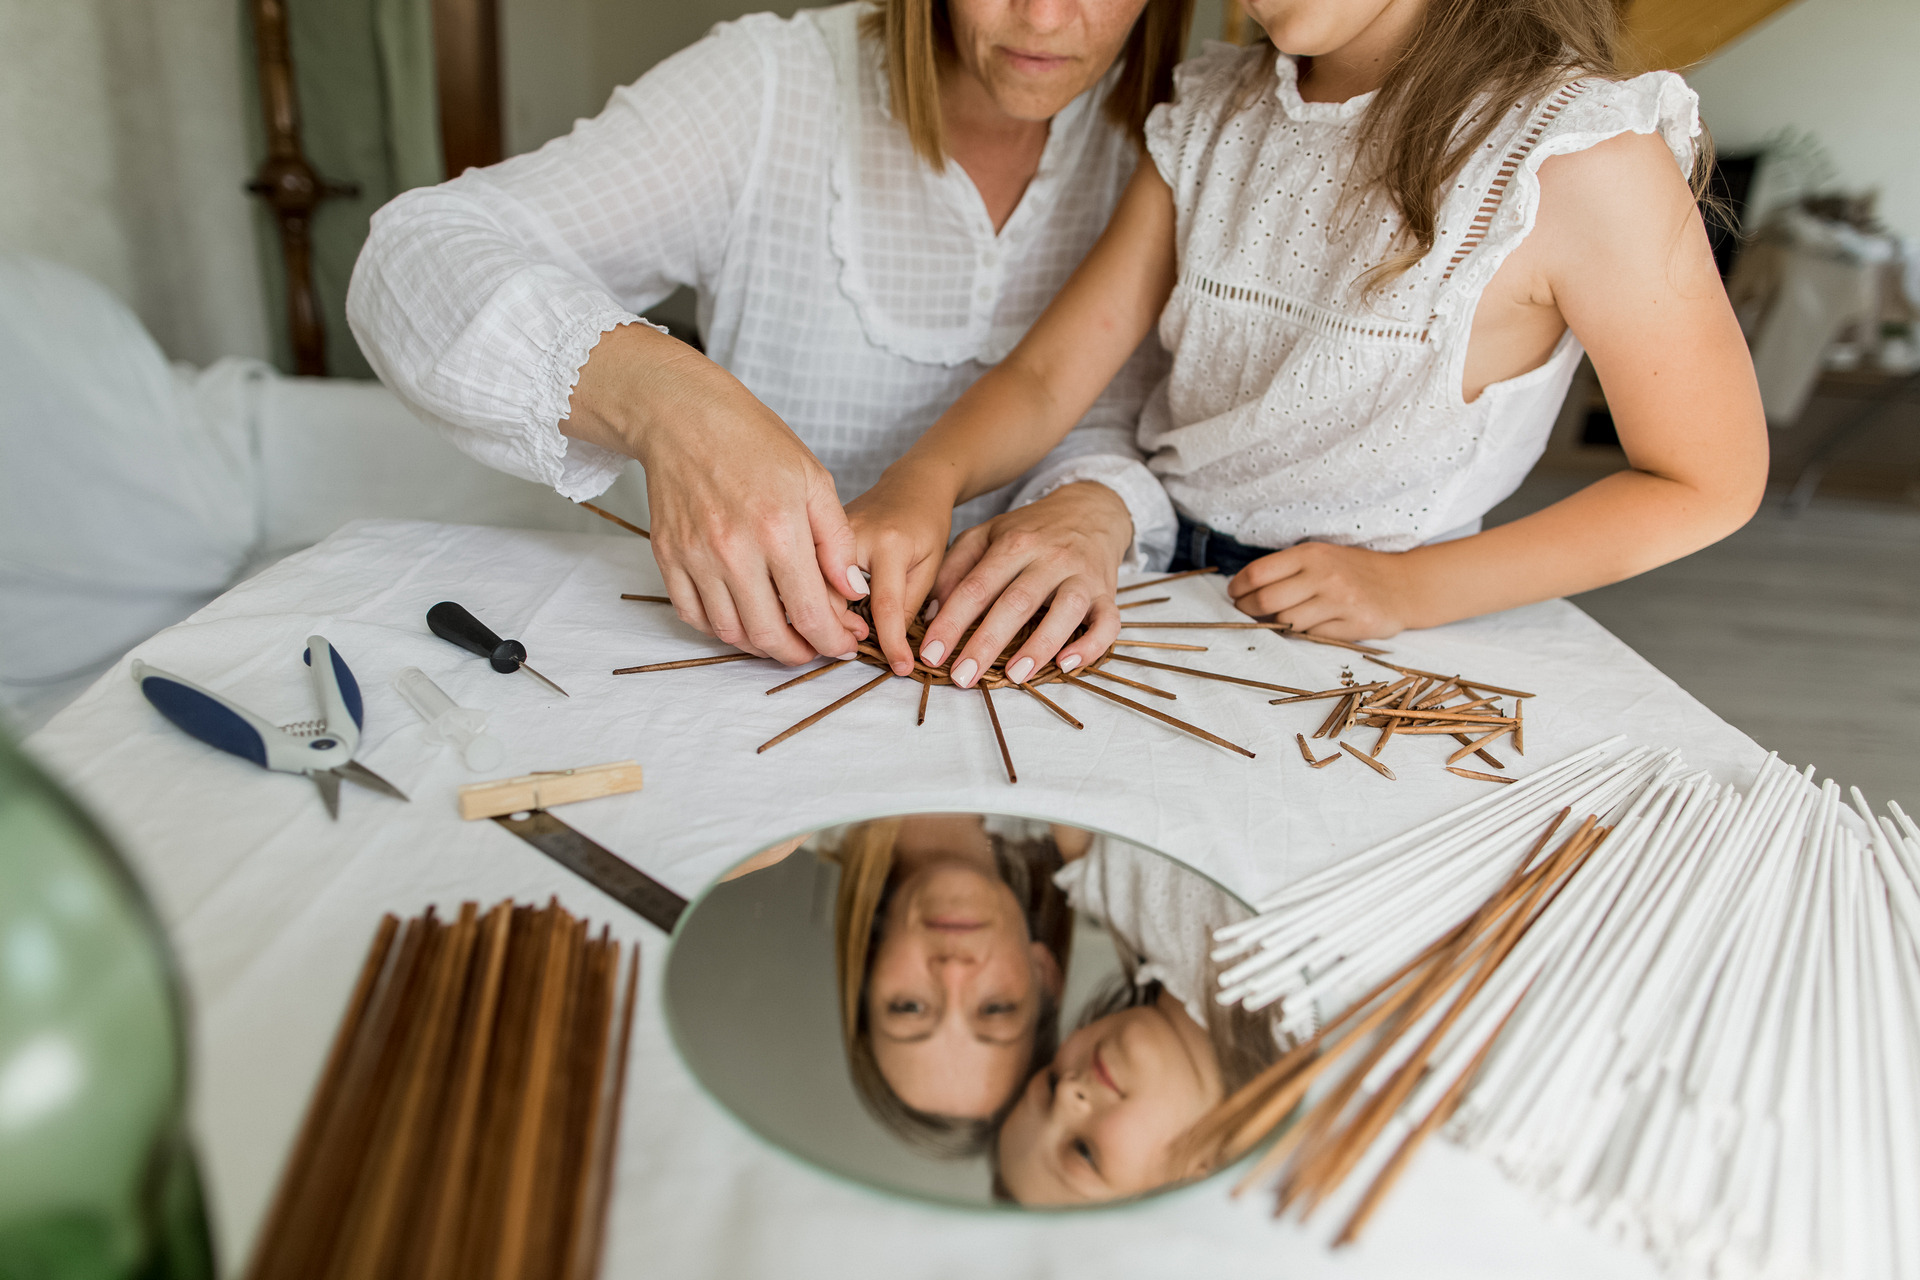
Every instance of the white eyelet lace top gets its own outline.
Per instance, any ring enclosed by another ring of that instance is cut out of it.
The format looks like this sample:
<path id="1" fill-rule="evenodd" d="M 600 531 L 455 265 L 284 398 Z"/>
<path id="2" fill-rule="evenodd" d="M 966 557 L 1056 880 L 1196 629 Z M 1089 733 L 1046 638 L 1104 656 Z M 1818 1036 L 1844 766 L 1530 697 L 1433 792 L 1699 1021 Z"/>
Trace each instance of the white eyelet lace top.
<path id="1" fill-rule="evenodd" d="M 1515 105 L 1459 175 L 1440 209 L 1435 250 L 1374 298 L 1362 301 L 1356 279 L 1388 256 L 1399 218 L 1381 198 L 1342 208 L 1357 126 L 1373 94 L 1338 103 L 1305 103 L 1290 58 L 1277 58 L 1276 83 L 1236 111 L 1258 52 L 1215 44 L 1176 72 L 1176 101 L 1156 109 L 1147 125 L 1148 149 L 1174 195 L 1179 277 L 1159 329 L 1174 366 L 1143 412 L 1139 439 L 1181 513 L 1245 543 L 1277 549 L 1308 538 L 1390 552 L 1477 531 L 1480 516 L 1515 489 L 1541 454 L 1582 350 L 1570 331 L 1542 365 L 1465 401 L 1461 392 L 1470 328 L 1479 298 L 1499 266 L 1532 229 L 1539 202 L 1538 166 L 1548 157 L 1580 150 L 1627 131 L 1660 134 L 1684 169 L 1691 168 L 1698 100 L 1677 74 L 1653 73 L 1622 82 L 1582 78 L 1535 104 Z"/>
<path id="2" fill-rule="evenodd" d="M 396 199 L 377 214 L 354 276 L 347 309 L 355 334 L 383 381 L 460 447 L 490 465 L 586 499 L 608 486 L 627 460 L 559 433 L 580 367 L 603 331 L 631 322 L 682 284 L 696 288 L 706 350 L 796 431 L 833 475 L 843 502 L 863 492 L 987 367 L 1004 358 L 1093 245 L 1136 164 L 1136 149 L 1099 109 L 1108 85 L 1098 85 L 1055 116 L 1038 171 L 1009 222 L 996 234 L 976 188 L 956 163 L 937 174 L 914 155 L 905 130 L 890 117 L 880 51 L 857 36 L 860 3 L 780 17 L 762 14 L 725 24 L 614 95 L 603 113 L 535 152 Z M 1151 340 L 1063 444 L 1025 479 L 960 508 L 959 528 L 1076 479 L 1104 482 L 1126 502 L 1135 526 L 1134 569 L 1164 562 L 1173 545 L 1173 509 L 1133 443 L 1140 405 L 1167 365 Z"/>

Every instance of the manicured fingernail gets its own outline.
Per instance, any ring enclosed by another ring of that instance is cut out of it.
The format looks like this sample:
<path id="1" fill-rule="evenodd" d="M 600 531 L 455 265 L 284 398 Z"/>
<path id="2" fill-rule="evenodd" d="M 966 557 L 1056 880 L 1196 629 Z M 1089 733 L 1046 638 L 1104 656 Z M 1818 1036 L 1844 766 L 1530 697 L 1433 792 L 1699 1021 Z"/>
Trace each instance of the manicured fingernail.
<path id="1" fill-rule="evenodd" d="M 936 599 L 930 598 L 924 607 L 922 617 L 923 621 L 930 622 L 936 617 L 941 603 Z"/>
<path id="2" fill-rule="evenodd" d="M 858 657 L 858 650 L 839 655 L 838 661 L 850 661 Z"/>
<path id="3" fill-rule="evenodd" d="M 1061 671 L 1070 673 L 1081 665 L 1081 658 L 1076 655 L 1069 655 L 1060 659 L 1058 664 Z"/>
<path id="4" fill-rule="evenodd" d="M 943 643 L 936 640 L 930 642 L 923 647 L 922 658 L 928 665 L 937 667 L 946 651 Z"/>
<path id="5" fill-rule="evenodd" d="M 857 595 L 866 595 L 869 590 L 869 581 L 867 575 L 857 566 L 849 566 L 847 573 L 847 578 L 852 591 Z"/>
<path id="6" fill-rule="evenodd" d="M 961 661 L 953 670 L 952 677 L 955 684 L 961 687 L 971 687 L 978 669 L 977 663 L 973 659 L 969 658 Z"/>
<path id="7" fill-rule="evenodd" d="M 1010 678 L 1017 683 L 1024 683 L 1035 665 L 1032 659 L 1027 657 L 1022 657 L 1009 667 L 1007 673 Z"/>
<path id="8" fill-rule="evenodd" d="M 891 669 L 896 676 L 906 676 L 911 674 L 913 669 L 913 664 L 909 662 L 897 662 L 892 665 Z"/>

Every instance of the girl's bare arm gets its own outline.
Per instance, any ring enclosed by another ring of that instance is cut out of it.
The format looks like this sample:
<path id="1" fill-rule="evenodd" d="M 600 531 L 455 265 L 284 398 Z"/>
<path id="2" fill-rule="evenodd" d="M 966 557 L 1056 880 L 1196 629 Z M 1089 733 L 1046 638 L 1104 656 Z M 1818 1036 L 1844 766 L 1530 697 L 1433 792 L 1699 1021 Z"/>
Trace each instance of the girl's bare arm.
<path id="1" fill-rule="evenodd" d="M 869 569 L 876 634 L 895 670 L 911 670 L 912 656 L 905 637 L 906 620 L 924 601 L 945 552 L 953 507 L 1014 480 L 1042 459 L 1082 417 L 1156 322 L 1174 283 L 1174 212 L 1171 193 L 1150 159 L 1143 157 L 1102 238 L 1013 352 L 971 386 L 882 478 L 874 488 L 847 506 L 857 541 L 856 561 Z M 944 650 L 984 611 L 989 614 L 967 649 L 977 671 L 998 655 L 1006 639 L 1052 595 L 1055 603 L 1031 656 L 1037 666 L 1051 658 L 1081 619 L 1094 614 L 1083 645 L 1097 653 L 1118 633 L 1108 580 L 1103 610 L 1098 583 L 1070 582 L 1024 583 L 1018 578 L 999 592 L 968 591 L 969 576 L 940 607 Z"/>

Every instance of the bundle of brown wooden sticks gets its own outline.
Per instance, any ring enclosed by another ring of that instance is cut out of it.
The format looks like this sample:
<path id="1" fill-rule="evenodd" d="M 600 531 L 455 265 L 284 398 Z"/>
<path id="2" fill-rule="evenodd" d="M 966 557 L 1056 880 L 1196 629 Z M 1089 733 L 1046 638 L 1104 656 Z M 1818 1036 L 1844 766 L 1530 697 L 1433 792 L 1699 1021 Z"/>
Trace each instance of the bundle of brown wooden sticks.
<path id="1" fill-rule="evenodd" d="M 247 1274 L 253 1280 L 301 1280 L 343 1276 L 439 1280 L 480 1275 L 502 1280 L 585 1280 L 598 1270 L 637 983 L 637 946 L 621 979 L 621 945 L 553 903 L 542 909 L 502 902 L 484 914 L 469 901 L 450 924 L 429 911 L 404 923 L 388 914 L 378 928 L 262 1230 Z"/>
<path id="2" fill-rule="evenodd" d="M 1524 755 L 1524 700 L 1536 695 L 1479 681 L 1401 666 L 1369 656 L 1367 660 L 1400 674 L 1398 679 L 1361 684 L 1345 671 L 1342 684 L 1334 688 L 1270 700 L 1273 705 L 1337 699 L 1333 708 L 1311 738 L 1336 740 L 1342 749 L 1317 758 L 1305 734 L 1296 734 L 1296 741 L 1306 765 L 1319 770 L 1347 753 L 1389 780 L 1397 776 L 1379 757 L 1395 736 L 1450 736 L 1462 745 L 1445 759 L 1446 771 L 1469 779 L 1510 784 L 1515 778 L 1456 766 L 1470 755 L 1499 771 L 1507 766 L 1487 748 L 1509 735 L 1514 752 Z M 1359 726 L 1381 730 L 1370 752 L 1348 741 L 1347 735 Z M 1503 714 L 1498 701 L 1502 696 L 1513 699 L 1513 714 Z"/>

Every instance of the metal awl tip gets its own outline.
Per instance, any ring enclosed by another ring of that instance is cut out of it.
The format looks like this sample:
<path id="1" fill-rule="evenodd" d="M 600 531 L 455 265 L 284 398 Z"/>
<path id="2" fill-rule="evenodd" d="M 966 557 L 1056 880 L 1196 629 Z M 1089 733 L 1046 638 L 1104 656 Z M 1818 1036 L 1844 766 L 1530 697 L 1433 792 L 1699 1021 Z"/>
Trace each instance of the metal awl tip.
<path id="1" fill-rule="evenodd" d="M 571 697 L 565 690 L 523 661 L 520 668 L 532 675 L 563 696 Z"/>

